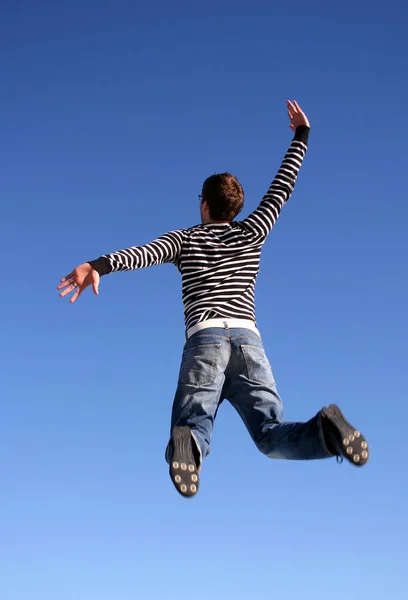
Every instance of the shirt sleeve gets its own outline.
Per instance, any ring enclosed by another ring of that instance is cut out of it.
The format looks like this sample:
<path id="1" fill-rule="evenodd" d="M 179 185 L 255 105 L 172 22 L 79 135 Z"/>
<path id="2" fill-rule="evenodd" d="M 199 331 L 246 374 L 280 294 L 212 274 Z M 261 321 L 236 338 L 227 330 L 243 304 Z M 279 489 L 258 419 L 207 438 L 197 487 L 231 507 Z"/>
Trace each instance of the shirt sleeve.
<path id="1" fill-rule="evenodd" d="M 165 234 L 145 245 L 131 247 L 102 256 L 95 260 L 89 261 L 89 263 L 101 276 L 110 273 L 117 271 L 134 270 L 164 263 L 172 263 L 177 264 L 180 254 L 183 241 L 183 230 L 177 230 Z"/>
<path id="2" fill-rule="evenodd" d="M 306 126 L 299 126 L 296 130 L 295 135 L 289 148 L 284 158 L 277 174 L 257 209 L 246 218 L 242 222 L 246 228 L 263 237 L 267 236 L 276 222 L 282 207 L 289 198 L 293 191 L 297 177 L 307 150 L 308 140 L 310 128 Z"/>

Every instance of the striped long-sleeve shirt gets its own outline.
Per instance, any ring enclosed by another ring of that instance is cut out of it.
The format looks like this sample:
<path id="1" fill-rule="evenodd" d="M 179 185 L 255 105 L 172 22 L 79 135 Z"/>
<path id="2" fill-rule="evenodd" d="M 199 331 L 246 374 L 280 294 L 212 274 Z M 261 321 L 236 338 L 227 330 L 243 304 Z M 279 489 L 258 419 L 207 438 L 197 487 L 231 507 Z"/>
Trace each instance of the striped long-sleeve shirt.
<path id="1" fill-rule="evenodd" d="M 89 262 L 101 276 L 116 271 L 131 270 L 166 263 L 174 263 L 179 270 L 182 278 L 182 294 L 186 328 L 208 319 L 217 318 L 231 318 L 250 319 L 256 323 L 255 310 L 255 284 L 259 269 L 262 246 L 276 221 L 283 206 L 292 192 L 307 149 L 309 127 L 301 126 L 297 130 L 278 172 L 258 207 L 245 220 L 222 223 L 200 224 L 187 229 L 171 231 L 145 245 L 132 247 L 109 254 Z"/>

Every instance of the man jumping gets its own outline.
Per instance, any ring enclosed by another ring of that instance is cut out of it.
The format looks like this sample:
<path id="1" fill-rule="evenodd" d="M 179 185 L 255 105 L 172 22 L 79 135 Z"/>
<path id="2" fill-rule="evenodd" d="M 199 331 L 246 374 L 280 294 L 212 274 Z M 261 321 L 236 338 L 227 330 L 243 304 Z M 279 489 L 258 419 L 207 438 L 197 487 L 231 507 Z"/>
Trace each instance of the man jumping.
<path id="1" fill-rule="evenodd" d="M 369 458 L 368 444 L 363 435 L 347 422 L 337 405 L 326 406 L 307 422 L 284 422 L 283 407 L 256 323 L 254 294 L 262 247 L 293 189 L 306 152 L 310 128 L 308 119 L 297 103 L 288 101 L 287 108 L 294 137 L 277 174 L 258 207 L 243 221 L 233 221 L 243 208 L 244 192 L 237 178 L 229 173 L 214 174 L 204 181 L 200 198 L 201 224 L 185 229 L 168 232 L 150 243 L 121 250 L 80 265 L 64 278 L 58 288 L 62 297 L 73 291 L 72 304 L 90 284 L 97 295 L 101 276 L 112 272 L 142 268 L 169 262 L 175 264 L 181 274 L 186 333 L 186 337 L 171 418 L 170 438 L 166 451 L 166 459 L 170 466 L 170 476 L 177 490 L 185 497 L 195 496 L 199 486 L 199 473 L 204 458 L 208 455 L 213 427 L 219 405 L 226 398 L 240 415 L 259 450 L 270 458 L 301 460 L 321 459 L 335 456 L 346 459 L 356 466 L 363 466 Z"/>

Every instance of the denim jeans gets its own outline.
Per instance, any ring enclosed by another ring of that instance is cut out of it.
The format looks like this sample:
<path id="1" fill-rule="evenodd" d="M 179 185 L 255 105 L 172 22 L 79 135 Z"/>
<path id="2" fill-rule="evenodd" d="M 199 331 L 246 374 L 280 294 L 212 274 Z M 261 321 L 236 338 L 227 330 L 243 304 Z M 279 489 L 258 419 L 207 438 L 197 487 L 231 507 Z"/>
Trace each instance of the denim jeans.
<path id="1" fill-rule="evenodd" d="M 171 427 L 189 425 L 197 447 L 197 455 L 199 464 L 209 454 L 211 437 L 216 416 L 220 404 L 225 398 L 231 403 L 241 417 L 258 449 L 270 458 L 300 460 L 320 459 L 332 456 L 327 449 L 324 441 L 320 413 L 307 422 L 284 422 L 283 417 L 283 406 L 276 387 L 270 364 L 265 354 L 261 338 L 253 331 L 246 329 L 216 328 L 201 329 L 190 337 L 185 343 L 172 412 Z M 171 461 L 171 449 L 169 443 L 166 453 L 167 462 Z"/>

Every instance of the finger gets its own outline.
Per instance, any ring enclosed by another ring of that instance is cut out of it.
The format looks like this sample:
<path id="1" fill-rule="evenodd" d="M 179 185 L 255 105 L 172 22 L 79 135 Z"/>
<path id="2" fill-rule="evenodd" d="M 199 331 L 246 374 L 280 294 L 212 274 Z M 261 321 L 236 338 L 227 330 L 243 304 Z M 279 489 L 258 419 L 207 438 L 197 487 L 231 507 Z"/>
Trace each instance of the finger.
<path id="1" fill-rule="evenodd" d="M 70 303 L 74 303 L 76 301 L 83 291 L 84 288 L 78 286 L 75 292 L 70 300 Z"/>
<path id="2" fill-rule="evenodd" d="M 296 131 L 296 127 L 292 124 L 288 126 L 290 127 L 290 129 L 295 132 Z"/>
<path id="3" fill-rule="evenodd" d="M 75 293 L 70 300 L 70 303 L 74 303 L 76 301 L 80 294 L 80 290 L 78 289 Z"/>
<path id="4" fill-rule="evenodd" d="M 70 287 L 68 287 L 59 294 L 61 298 L 62 297 L 65 297 L 68 293 L 72 291 L 72 288 Z"/>
<path id="5" fill-rule="evenodd" d="M 287 102 L 288 110 L 293 111 L 291 112 L 296 113 L 297 111 L 296 107 L 295 106 L 292 102 L 288 100 Z"/>
<path id="6" fill-rule="evenodd" d="M 93 291 L 95 295 L 99 295 L 98 287 L 98 283 L 93 283 Z"/>
<path id="7" fill-rule="evenodd" d="M 63 278 L 62 277 L 61 282 L 65 281 L 74 277 L 74 271 L 73 271 L 67 275 Z"/>
<path id="8" fill-rule="evenodd" d="M 298 103 L 296 102 L 298 101 L 294 101 L 294 105 L 295 109 L 299 112 L 303 112 Z"/>
<path id="9" fill-rule="evenodd" d="M 64 297 L 69 293 L 73 291 L 78 287 L 76 283 L 68 285 L 67 285 L 63 292 L 60 293 L 60 296 L 63 297 Z"/>
<path id="10" fill-rule="evenodd" d="M 63 278 L 59 281 L 63 282 L 58 286 L 57 285 L 57 289 L 61 289 L 61 288 L 71 284 L 74 283 L 74 279 L 72 275 L 72 277 L 70 277 Z"/>
<path id="11" fill-rule="evenodd" d="M 59 285 L 57 287 L 58 291 L 60 289 L 62 289 L 70 285 L 72 285 L 72 281 L 64 281 L 66 282 L 62 283 Z"/>

